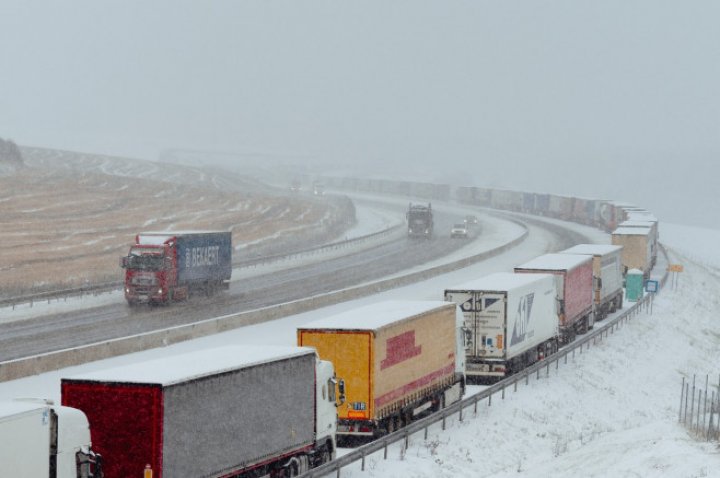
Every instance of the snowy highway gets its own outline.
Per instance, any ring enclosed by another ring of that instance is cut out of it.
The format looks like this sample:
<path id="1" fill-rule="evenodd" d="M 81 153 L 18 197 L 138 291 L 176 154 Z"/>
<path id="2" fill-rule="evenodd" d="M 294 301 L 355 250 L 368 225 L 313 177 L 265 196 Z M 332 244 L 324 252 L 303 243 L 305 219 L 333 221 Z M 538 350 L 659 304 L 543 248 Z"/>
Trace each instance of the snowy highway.
<path id="1" fill-rule="evenodd" d="M 210 298 L 193 296 L 188 303 L 156 308 L 143 307 L 129 308 L 120 294 L 113 294 L 114 300 L 93 308 L 72 308 L 68 311 L 56 312 L 51 309 L 47 314 L 20 320 L 8 320 L 0 325 L 0 361 L 5 361 L 195 322 L 213 317 L 272 306 L 343 289 L 418 268 L 429 267 L 437 262 L 470 255 L 478 248 L 486 250 L 501 246 L 516 237 L 520 228 L 514 223 L 485 214 L 480 214 L 480 223 L 472 233 L 470 241 L 449 239 L 450 225 L 469 211 L 467 207 L 448 205 L 436 205 L 436 233 L 433 240 L 410 240 L 402 234 L 389 238 L 385 242 L 324 260 L 289 262 L 283 263 L 281 269 L 266 271 L 261 267 L 232 282 L 229 291 Z M 581 240 L 577 234 L 528 218 L 532 223 L 529 234 L 534 237 L 546 237 L 536 255 L 545 251 L 562 249 Z M 385 199 L 386 203 L 395 208 L 397 217 L 403 218 L 406 200 Z"/>

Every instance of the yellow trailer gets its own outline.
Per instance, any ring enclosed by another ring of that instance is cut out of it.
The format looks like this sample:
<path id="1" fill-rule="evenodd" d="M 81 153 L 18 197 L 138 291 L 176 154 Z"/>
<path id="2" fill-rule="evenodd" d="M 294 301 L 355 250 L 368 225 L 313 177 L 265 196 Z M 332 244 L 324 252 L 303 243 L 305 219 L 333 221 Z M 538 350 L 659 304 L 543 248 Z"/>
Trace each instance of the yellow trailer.
<path id="1" fill-rule="evenodd" d="M 391 432 L 430 411 L 437 410 L 460 399 L 464 391 L 464 350 L 462 329 L 462 314 L 455 304 L 437 301 L 385 301 L 312 322 L 297 330 L 298 345 L 314 347 L 322 359 L 334 362 L 337 376 L 345 381 L 346 402 L 338 408 L 338 436 L 377 436 Z"/>

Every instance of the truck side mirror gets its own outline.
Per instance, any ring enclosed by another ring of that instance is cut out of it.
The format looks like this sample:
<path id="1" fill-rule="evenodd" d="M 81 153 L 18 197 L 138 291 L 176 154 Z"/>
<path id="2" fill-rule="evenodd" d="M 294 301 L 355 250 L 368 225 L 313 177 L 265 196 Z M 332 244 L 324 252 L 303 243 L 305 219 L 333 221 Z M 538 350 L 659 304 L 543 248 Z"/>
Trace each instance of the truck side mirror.
<path id="1" fill-rule="evenodd" d="M 339 397 L 340 403 L 335 406 L 340 406 L 344 404 L 345 402 L 345 383 L 343 379 L 339 379 L 338 385 Z"/>
<path id="2" fill-rule="evenodd" d="M 120 261 L 119 261 L 121 269 L 122 268 L 127 268 L 128 258 L 127 256 L 123 256 L 121 257 L 120 256 Z"/>

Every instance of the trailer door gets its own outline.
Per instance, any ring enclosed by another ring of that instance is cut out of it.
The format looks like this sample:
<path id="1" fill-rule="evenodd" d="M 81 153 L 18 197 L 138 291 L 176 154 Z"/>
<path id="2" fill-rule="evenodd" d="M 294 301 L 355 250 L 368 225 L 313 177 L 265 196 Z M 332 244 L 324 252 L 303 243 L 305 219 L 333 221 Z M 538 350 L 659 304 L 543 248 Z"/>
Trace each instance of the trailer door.
<path id="1" fill-rule="evenodd" d="M 505 337 L 506 333 L 504 320 L 505 314 L 505 297 L 503 293 L 471 291 L 448 291 L 444 299 L 457 303 L 463 313 L 466 332 L 466 348 L 468 357 L 489 358 L 502 357 L 505 349 Z"/>

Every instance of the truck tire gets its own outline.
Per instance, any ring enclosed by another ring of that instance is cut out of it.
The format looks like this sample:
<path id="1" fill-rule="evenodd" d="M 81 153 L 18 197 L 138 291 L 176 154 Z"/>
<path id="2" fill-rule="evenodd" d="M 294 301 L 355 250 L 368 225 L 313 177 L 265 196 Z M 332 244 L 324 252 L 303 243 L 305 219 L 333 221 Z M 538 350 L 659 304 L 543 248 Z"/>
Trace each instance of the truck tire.
<path id="1" fill-rule="evenodd" d="M 319 465 L 321 465 L 330 462 L 332 457 L 331 458 L 331 453 L 327 446 L 323 446 L 320 456 L 320 461 Z"/>

